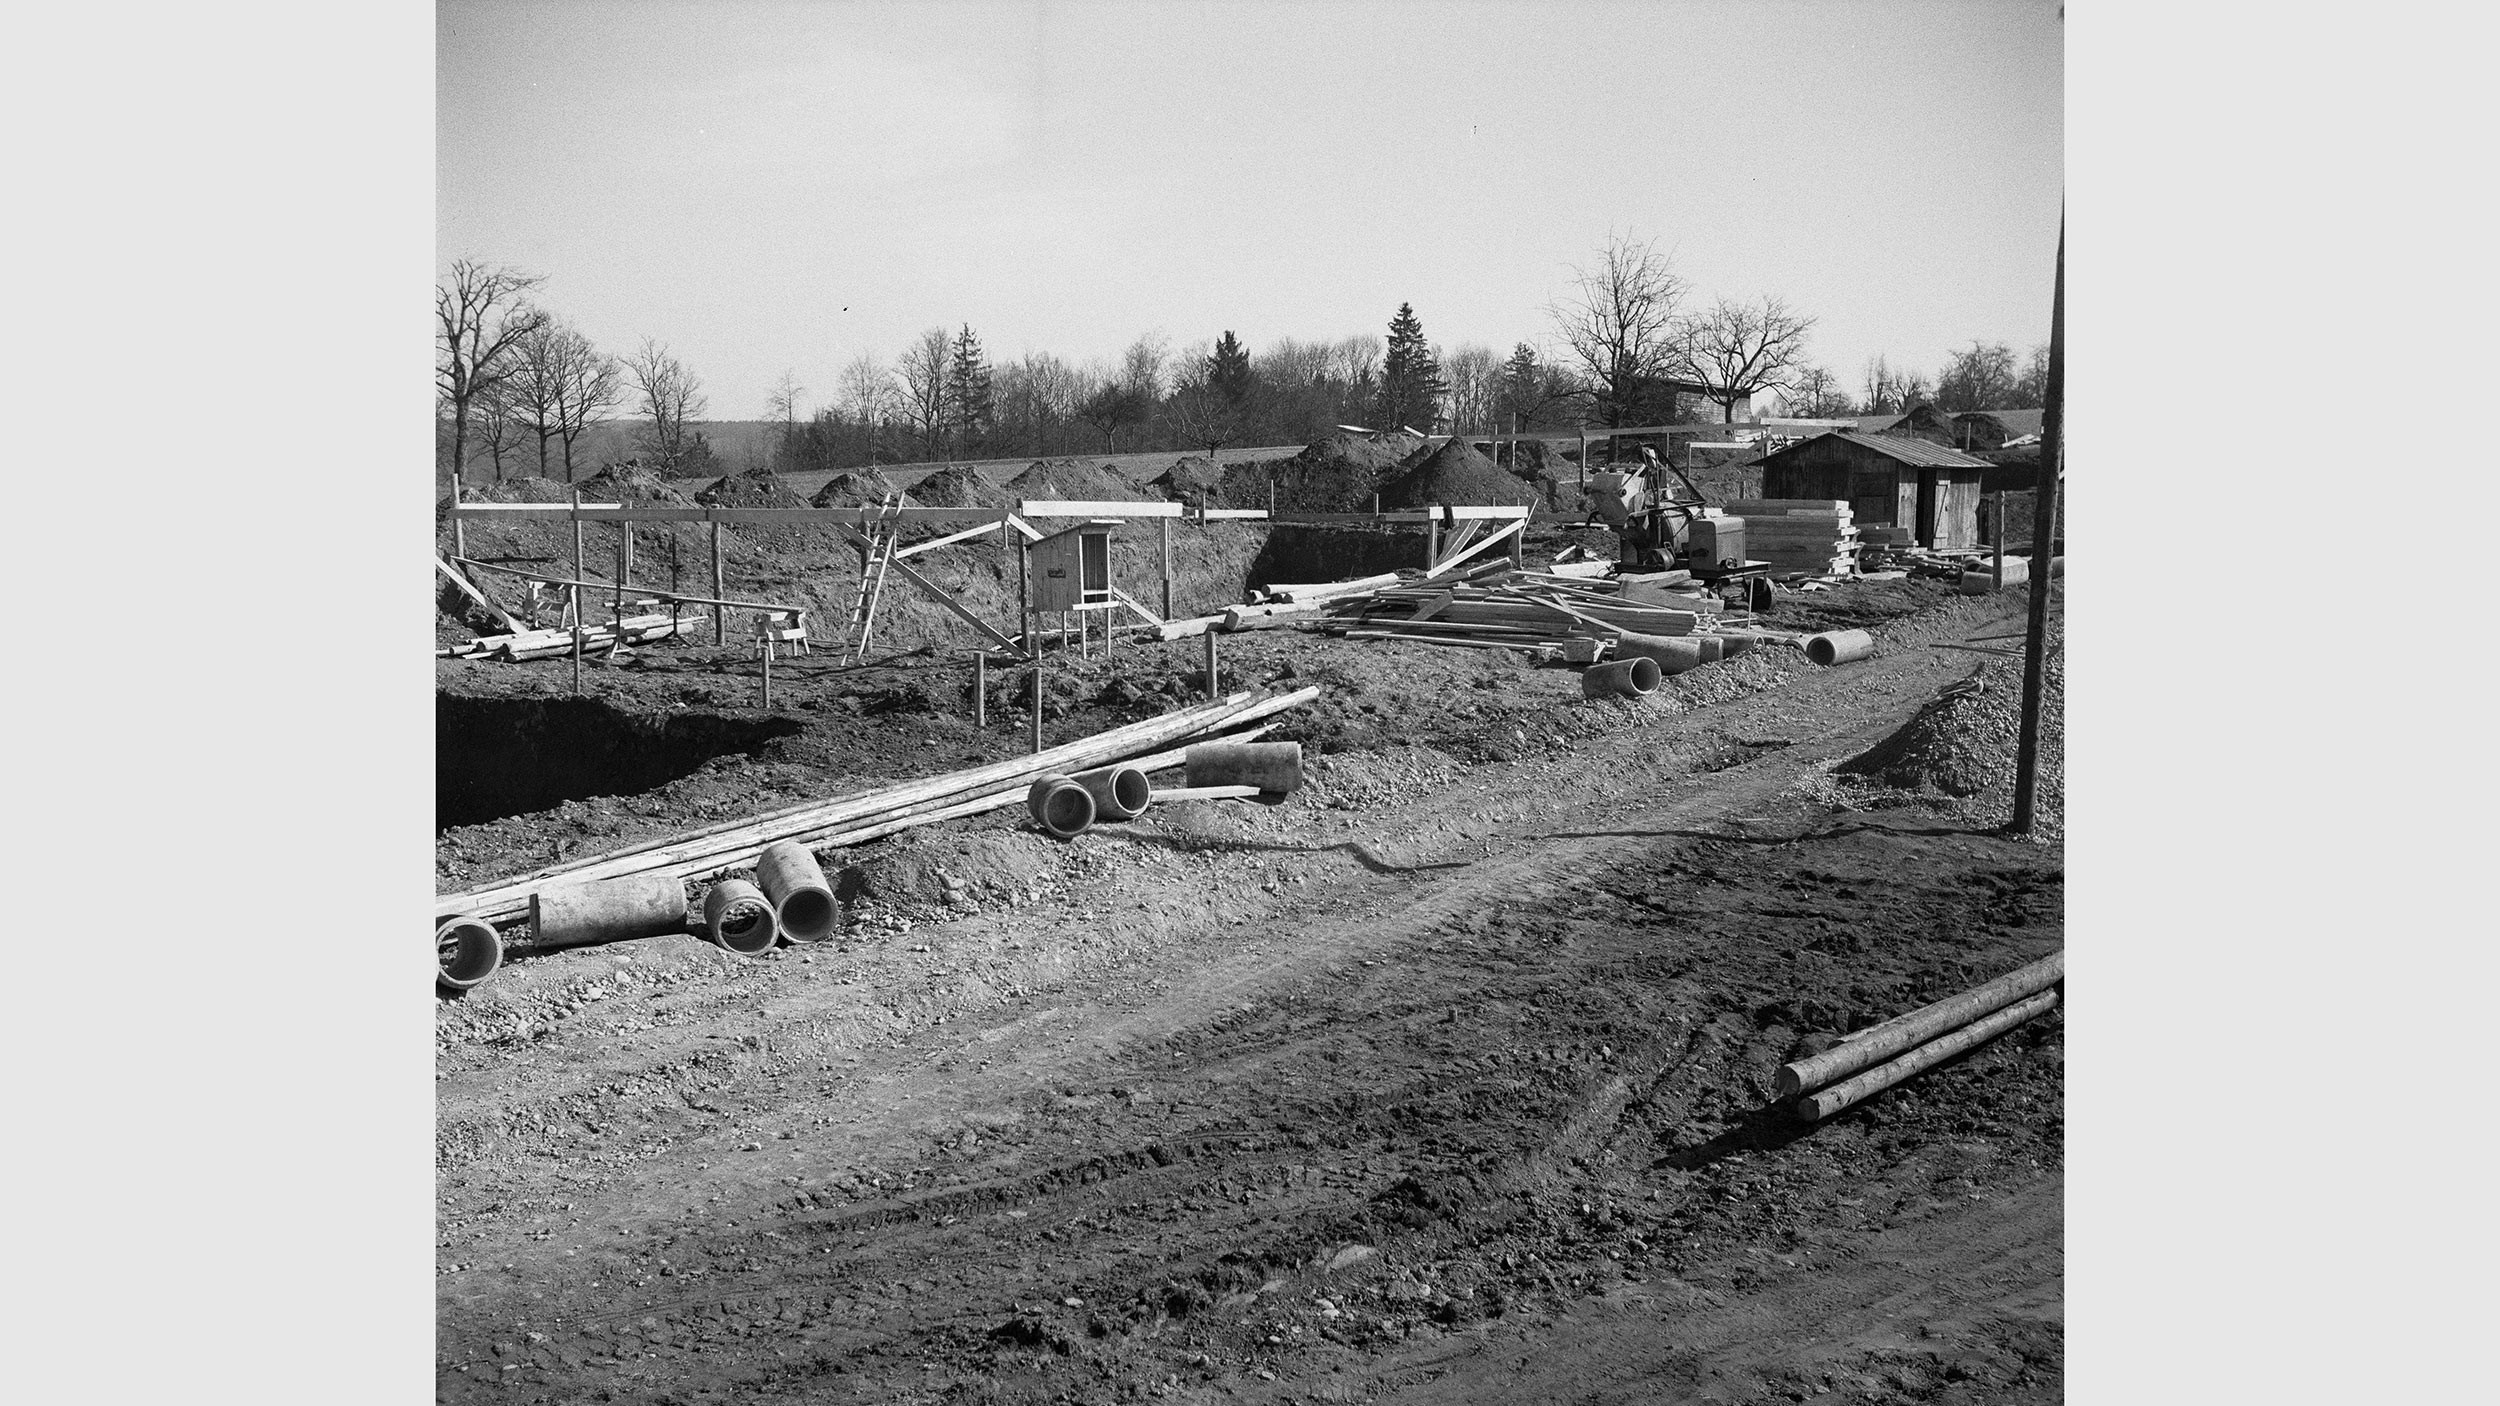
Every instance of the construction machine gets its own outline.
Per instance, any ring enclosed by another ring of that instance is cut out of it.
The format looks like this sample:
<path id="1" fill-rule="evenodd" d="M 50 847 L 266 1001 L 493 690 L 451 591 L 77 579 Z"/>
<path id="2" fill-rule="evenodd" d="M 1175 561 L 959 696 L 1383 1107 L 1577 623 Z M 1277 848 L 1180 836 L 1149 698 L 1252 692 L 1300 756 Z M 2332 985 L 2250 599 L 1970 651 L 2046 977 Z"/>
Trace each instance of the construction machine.
<path id="1" fill-rule="evenodd" d="M 1753 581 L 1767 581 L 1769 565 L 1747 560 L 1744 519 L 1709 513 L 1704 496 L 1686 473 L 1660 461 L 1655 452 L 1644 446 L 1640 463 L 1626 468 L 1593 471 L 1588 478 L 1591 514 L 1611 527 L 1617 536 L 1619 569 L 1629 571 L 1684 569 L 1701 582 L 1754 595 Z M 1670 474 L 1681 484 L 1681 494 L 1666 481 Z"/>

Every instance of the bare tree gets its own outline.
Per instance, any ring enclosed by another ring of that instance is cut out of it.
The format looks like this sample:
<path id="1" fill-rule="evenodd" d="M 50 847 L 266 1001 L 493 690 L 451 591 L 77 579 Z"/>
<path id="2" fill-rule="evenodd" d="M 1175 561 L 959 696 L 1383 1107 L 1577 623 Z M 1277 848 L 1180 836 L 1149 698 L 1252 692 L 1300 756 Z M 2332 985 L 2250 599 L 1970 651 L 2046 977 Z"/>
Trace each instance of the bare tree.
<path id="1" fill-rule="evenodd" d="M 520 412 L 537 439 L 539 473 L 547 473 L 550 443 L 560 444 L 566 482 L 574 479 L 573 446 L 582 433 L 617 408 L 622 398 L 621 374 L 613 359 L 599 353 L 584 335 L 560 318 L 549 317 L 521 341 L 518 366 L 508 385 Z"/>
<path id="2" fill-rule="evenodd" d="M 1385 340 L 1377 334 L 1363 333 L 1340 339 L 1330 347 L 1333 358 L 1332 374 L 1347 385 L 1368 391 L 1375 381 L 1385 350 Z"/>
<path id="3" fill-rule="evenodd" d="M 658 472 L 673 475 L 688 456 L 690 425 L 709 407 L 698 380 L 662 344 L 646 337 L 639 351 L 625 361 L 639 397 L 639 410 L 650 426 L 639 435 L 639 443 L 656 457 Z"/>
<path id="4" fill-rule="evenodd" d="M 766 415 L 768 419 L 781 419 L 784 423 L 784 441 L 796 435 L 796 410 L 805 387 L 796 381 L 794 368 L 787 368 L 768 392 Z"/>
<path id="5" fill-rule="evenodd" d="M 1278 339 L 1259 354 L 1257 361 L 1261 376 L 1275 386 L 1309 386 L 1329 375 L 1333 364 L 1333 349 L 1328 343 L 1306 342 L 1288 336 Z"/>
<path id="6" fill-rule="evenodd" d="M 2045 408 L 2049 361 L 2049 348 L 2045 343 L 2033 347 L 2013 388 L 2011 408 Z"/>
<path id="7" fill-rule="evenodd" d="M 1936 381 L 1937 408 L 1947 412 L 1977 411 L 2018 408 L 2016 396 L 2019 377 L 2015 353 L 2006 343 L 1984 344 L 1975 339 L 1969 348 L 1950 353 Z"/>
<path id="8" fill-rule="evenodd" d="M 836 400 L 840 413 L 864 429 L 873 428 L 884 423 L 895 412 L 896 388 L 892 372 L 872 354 L 863 352 L 842 368 L 837 387 Z"/>
<path id="9" fill-rule="evenodd" d="M 1506 426 L 1496 423 L 1503 365 L 1490 345 L 1467 343 L 1448 353 L 1441 363 L 1448 385 L 1448 422 L 1454 433 L 1501 432 Z"/>
<path id="10" fill-rule="evenodd" d="M 437 393 L 452 415 L 451 470 L 456 482 L 465 464 L 468 421 L 477 400 L 511 374 L 518 344 L 544 317 L 525 300 L 544 279 L 512 269 L 464 258 L 453 261 L 449 284 L 437 286 Z"/>
<path id="11" fill-rule="evenodd" d="M 1884 355 L 1878 354 L 1867 361 L 1863 375 L 1862 414 L 1873 416 L 1901 414 L 1932 397 L 1931 385 L 1923 373 L 1893 369 Z"/>
<path id="12" fill-rule="evenodd" d="M 1149 409 L 1161 399 L 1166 389 L 1166 373 L 1170 350 L 1168 338 L 1158 332 L 1147 332 L 1139 336 L 1122 354 L 1118 375 L 1121 385 Z"/>
<path id="13" fill-rule="evenodd" d="M 479 430 L 480 441 L 490 457 L 495 483 L 503 482 L 506 457 L 518 449 L 523 436 L 529 428 L 526 415 L 517 403 L 516 382 L 506 380 L 478 394 L 472 408 Z"/>
<path id="14" fill-rule="evenodd" d="M 903 391 L 901 411 L 923 443 L 925 453 L 934 455 L 943 441 L 949 420 L 947 384 L 953 342 L 941 325 L 925 331 L 899 356 L 895 370 Z"/>
<path id="15" fill-rule="evenodd" d="M 1526 425 L 1537 425 L 1549 412 L 1583 395 L 1583 389 L 1567 368 L 1554 363 L 1550 356 L 1535 345 L 1519 342 L 1501 372 L 1498 409 L 1504 416 L 1515 415 Z"/>
<path id="16" fill-rule="evenodd" d="M 1767 295 L 1750 304 L 1718 298 L 1708 310 L 1677 320 L 1681 361 L 1707 389 L 1706 397 L 1723 408 L 1725 422 L 1733 423 L 1735 406 L 1762 391 L 1783 389 L 1790 383 L 1792 370 L 1801 360 L 1815 318 L 1790 311 L 1781 299 Z"/>
<path id="17" fill-rule="evenodd" d="M 1845 417 L 1853 413 L 1852 402 L 1833 373 L 1818 364 L 1798 370 L 1785 393 L 1783 407 L 1787 415 L 1808 419 Z"/>
<path id="18" fill-rule="evenodd" d="M 1682 370 L 1676 326 L 1680 308 L 1690 286 L 1673 269 L 1669 257 L 1655 252 L 1654 242 L 1611 235 L 1594 268 L 1575 267 L 1574 297 L 1549 308 L 1566 347 L 1585 372 L 1596 413 L 1609 428 L 1634 423 L 1645 402 L 1655 396 L 1657 382 Z"/>

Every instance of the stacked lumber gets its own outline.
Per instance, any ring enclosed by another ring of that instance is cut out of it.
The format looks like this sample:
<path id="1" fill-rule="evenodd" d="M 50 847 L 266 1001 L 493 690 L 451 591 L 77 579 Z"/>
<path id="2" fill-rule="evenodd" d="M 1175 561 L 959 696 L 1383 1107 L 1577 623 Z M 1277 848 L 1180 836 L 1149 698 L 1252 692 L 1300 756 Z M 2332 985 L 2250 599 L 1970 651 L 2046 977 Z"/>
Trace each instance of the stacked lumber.
<path id="1" fill-rule="evenodd" d="M 1734 501 L 1721 505 L 1726 513 L 1744 519 L 1747 559 L 1765 562 L 1778 571 L 1803 571 L 1817 575 L 1854 575 L 1859 541 L 1846 500 L 1802 500 L 1764 499 Z"/>
<path id="2" fill-rule="evenodd" d="M 1986 1041 L 2054 1007 L 2060 999 L 2063 976 L 2063 950 L 1969 990 L 1847 1036 L 1827 1050 L 1781 1065 L 1774 1078 L 1775 1097 L 1795 1100 L 1792 1111 L 1803 1121 L 1817 1121 Z"/>
<path id="3" fill-rule="evenodd" d="M 512 634 L 489 636 L 437 650 L 437 657 L 477 657 L 512 662 L 551 657 L 571 652 L 575 635 L 569 627 L 520 631 Z M 706 620 L 707 616 L 658 613 L 625 618 L 617 623 L 587 626 L 581 633 L 584 651 L 602 651 L 619 643 L 639 644 L 679 634 Z"/>
<path id="4" fill-rule="evenodd" d="M 592 857 L 549 866 L 480 889 L 438 896 L 437 912 L 463 914 L 503 926 L 526 917 L 531 895 L 542 886 L 660 873 L 683 880 L 714 876 L 752 862 L 768 845 L 793 840 L 815 849 L 856 844 L 904 829 L 1021 803 L 1033 780 L 1051 772 L 1072 773 L 1161 751 L 1189 740 L 1225 735 L 1317 697 L 1319 689 L 1307 688 L 1263 699 L 1246 692 L 1118 728 L 1028 756 L 730 821 Z M 1136 764 L 1149 771 L 1180 759 L 1172 751 Z"/>
<path id="5" fill-rule="evenodd" d="M 1706 611 L 1698 598 L 1686 609 L 1627 599 L 1618 582 L 1512 570 L 1474 582 L 1418 582 L 1376 590 L 1361 598 L 1336 601 L 1325 607 L 1325 624 L 1331 633 L 1358 639 L 1399 639 L 1456 647 L 1517 649 L 1540 661 L 1596 662 L 1614 639 L 1628 633 L 1671 636 L 1694 633 Z"/>

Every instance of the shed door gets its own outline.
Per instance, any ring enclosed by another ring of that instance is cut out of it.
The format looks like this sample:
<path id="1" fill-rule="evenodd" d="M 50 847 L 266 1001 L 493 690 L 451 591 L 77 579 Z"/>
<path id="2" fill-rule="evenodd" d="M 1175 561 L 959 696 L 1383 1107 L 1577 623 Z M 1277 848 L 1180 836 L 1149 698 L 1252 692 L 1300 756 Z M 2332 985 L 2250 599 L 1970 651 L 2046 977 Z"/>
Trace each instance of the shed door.
<path id="1" fill-rule="evenodd" d="M 1939 545 L 1936 541 L 1936 529 L 1938 502 L 1938 472 L 1933 469 L 1925 469 L 1918 472 L 1916 508 L 1916 539 L 1919 545 L 1933 547 Z"/>

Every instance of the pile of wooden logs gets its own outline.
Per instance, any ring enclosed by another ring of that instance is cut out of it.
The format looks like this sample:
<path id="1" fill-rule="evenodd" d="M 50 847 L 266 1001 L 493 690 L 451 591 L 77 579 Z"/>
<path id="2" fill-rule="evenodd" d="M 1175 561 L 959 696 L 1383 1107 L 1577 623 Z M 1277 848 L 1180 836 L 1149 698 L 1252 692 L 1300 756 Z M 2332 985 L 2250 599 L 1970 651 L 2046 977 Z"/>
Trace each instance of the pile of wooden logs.
<path id="1" fill-rule="evenodd" d="M 1359 597 L 1343 597 L 1325 607 L 1324 628 L 1349 639 L 1404 639 L 1443 646 L 1517 649 L 1539 662 L 1593 663 L 1604 657 L 1613 641 L 1624 635 L 1679 636 L 1693 634 L 1703 618 L 1722 608 L 1714 597 L 1676 595 L 1659 584 L 1660 578 L 1589 579 L 1504 569 L 1473 582 L 1448 583 L 1420 581 L 1376 589 Z"/>
<path id="2" fill-rule="evenodd" d="M 509 662 L 554 657 L 569 653 L 574 648 L 574 632 L 569 626 L 489 636 L 437 649 L 437 657 L 477 657 Z M 587 652 L 604 651 L 620 643 L 639 644 L 679 634 L 707 620 L 707 616 L 658 613 L 626 617 L 614 623 L 589 625 L 581 631 L 582 647 Z"/>
<path id="3" fill-rule="evenodd" d="M 730 821 L 590 858 L 549 866 L 476 890 L 437 896 L 438 915 L 463 915 L 498 925 L 516 923 L 528 914 L 531 895 L 550 882 L 574 883 L 652 873 L 690 880 L 715 876 L 754 861 L 766 847 L 794 840 L 816 849 L 861 843 L 911 827 L 1021 804 L 1032 781 L 1048 773 L 1073 773 L 1148 754 L 1133 764 L 1150 771 L 1182 761 L 1177 744 L 1221 736 L 1237 741 L 1252 724 L 1315 698 L 1320 690 L 1309 688 L 1263 699 L 1245 691 L 1015 759 Z"/>
<path id="4" fill-rule="evenodd" d="M 2063 973 L 2063 950 L 1973 989 L 1849 1035 L 1822 1052 L 1782 1065 L 1774 1079 L 1775 1097 L 1794 1101 L 1793 1111 L 1801 1120 L 1817 1121 L 1984 1042 L 2047 1011 L 2059 1002 Z"/>
<path id="5" fill-rule="evenodd" d="M 1760 500 L 1735 500 L 1721 505 L 1726 514 L 1744 519 L 1747 559 L 1768 563 L 1778 573 L 1801 571 L 1817 576 L 1850 576 L 1857 572 L 1858 535 L 1848 503 L 1842 500 Z"/>

